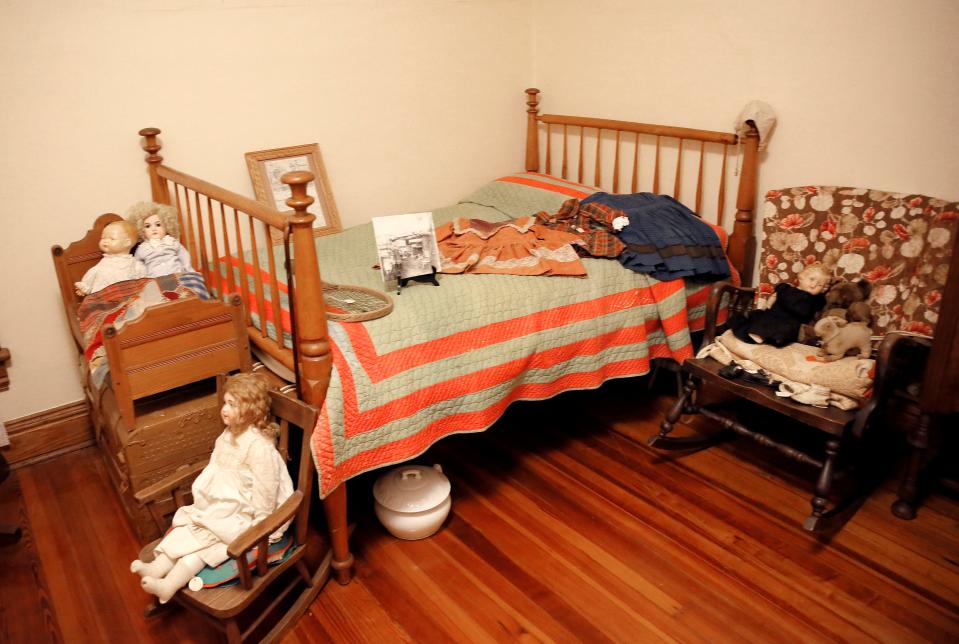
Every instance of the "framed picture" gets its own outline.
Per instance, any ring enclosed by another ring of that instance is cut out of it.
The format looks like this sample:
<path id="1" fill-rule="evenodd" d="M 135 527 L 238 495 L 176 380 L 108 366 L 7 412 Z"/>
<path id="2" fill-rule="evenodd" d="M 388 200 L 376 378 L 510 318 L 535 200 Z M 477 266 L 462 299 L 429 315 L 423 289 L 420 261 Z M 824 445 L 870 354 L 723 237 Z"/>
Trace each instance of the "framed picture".
<path id="1" fill-rule="evenodd" d="M 293 212 L 286 204 L 286 200 L 292 196 L 290 187 L 280 180 L 284 174 L 294 171 L 310 171 L 315 178 L 307 186 L 307 193 L 315 199 L 307 211 L 315 215 L 314 234 L 320 236 L 340 231 L 342 227 L 326 174 L 318 144 L 313 143 L 304 145 L 266 150 L 246 153 L 245 156 L 257 201 L 268 205 L 283 213 Z"/>

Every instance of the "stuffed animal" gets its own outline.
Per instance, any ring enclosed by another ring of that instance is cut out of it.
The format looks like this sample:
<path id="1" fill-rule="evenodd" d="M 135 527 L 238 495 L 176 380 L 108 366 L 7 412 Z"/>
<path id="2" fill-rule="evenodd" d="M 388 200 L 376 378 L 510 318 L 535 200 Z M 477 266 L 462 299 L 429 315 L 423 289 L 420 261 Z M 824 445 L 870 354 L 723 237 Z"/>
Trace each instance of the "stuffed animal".
<path id="1" fill-rule="evenodd" d="M 763 343 L 781 347 L 797 341 L 801 325 L 810 322 L 816 312 L 821 310 L 825 303 L 824 292 L 831 278 L 829 271 L 819 264 L 812 264 L 798 274 L 798 286 L 782 283 L 777 285 L 769 307 L 764 310 L 752 310 L 745 316 L 736 314 L 730 317 L 729 326 L 737 338 L 748 343 Z"/>
<path id="2" fill-rule="evenodd" d="M 871 285 L 865 278 L 854 282 L 847 280 L 841 280 L 833 284 L 826 293 L 826 305 L 823 313 L 820 317 L 834 316 L 839 317 L 838 313 L 839 309 L 846 313 L 842 316 L 849 322 L 862 322 L 869 325 L 872 317 L 868 299 L 871 292 Z"/>
<path id="3" fill-rule="evenodd" d="M 193 272 L 189 252 L 179 241 L 179 224 L 177 210 L 172 206 L 151 202 L 140 202 L 131 207 L 127 214 L 127 220 L 137 227 L 141 241 L 134 255 L 144 263 L 149 277 L 158 277 L 171 274 Z"/>
<path id="4" fill-rule="evenodd" d="M 84 296 L 98 291 L 108 286 L 121 281 L 146 277 L 146 270 L 142 262 L 129 253 L 137 238 L 136 226 L 125 221 L 115 221 L 105 226 L 101 234 L 99 248 L 103 254 L 102 259 L 85 273 L 81 281 L 74 283 L 77 295 Z"/>
<path id="5" fill-rule="evenodd" d="M 833 317 L 842 319 L 848 322 L 861 322 L 871 326 L 872 318 L 871 308 L 867 300 L 871 292 L 871 285 L 865 278 L 856 281 L 840 280 L 834 283 L 825 294 L 826 303 L 822 311 L 815 315 L 811 323 L 802 325 L 799 334 L 799 342 L 816 345 L 818 336 L 814 328 L 815 322 L 826 317 Z"/>
<path id="6" fill-rule="evenodd" d="M 815 333 L 822 341 L 818 355 L 828 362 L 842 359 L 850 350 L 857 349 L 859 358 L 869 358 L 871 354 L 871 329 L 864 322 L 848 322 L 843 319 L 827 315 L 815 323 Z"/>

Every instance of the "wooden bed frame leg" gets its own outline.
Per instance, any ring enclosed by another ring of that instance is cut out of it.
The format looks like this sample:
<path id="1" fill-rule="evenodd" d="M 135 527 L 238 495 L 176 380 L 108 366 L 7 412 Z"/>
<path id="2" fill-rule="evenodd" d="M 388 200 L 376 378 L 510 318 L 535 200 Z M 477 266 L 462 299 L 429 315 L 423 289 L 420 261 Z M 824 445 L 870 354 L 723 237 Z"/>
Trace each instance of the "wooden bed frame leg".
<path id="1" fill-rule="evenodd" d="M 323 500 L 324 509 L 331 541 L 332 555 L 331 565 L 338 583 L 345 585 L 351 581 L 354 559 L 349 548 L 349 532 L 347 520 L 346 484 L 342 483 Z"/>

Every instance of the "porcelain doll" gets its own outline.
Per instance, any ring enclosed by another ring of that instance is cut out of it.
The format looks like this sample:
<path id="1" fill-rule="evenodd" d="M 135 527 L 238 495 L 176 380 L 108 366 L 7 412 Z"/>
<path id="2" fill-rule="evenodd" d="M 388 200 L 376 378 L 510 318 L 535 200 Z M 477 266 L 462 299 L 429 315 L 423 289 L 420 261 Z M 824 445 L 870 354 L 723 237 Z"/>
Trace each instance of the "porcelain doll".
<path id="1" fill-rule="evenodd" d="M 178 273 L 193 272 L 189 252 L 179 241 L 179 223 L 176 209 L 172 206 L 149 202 L 140 202 L 131 207 L 127 214 L 127 219 L 137 227 L 141 241 L 134 255 L 144 263 L 149 278 Z"/>
<path id="2" fill-rule="evenodd" d="M 831 278 L 829 271 L 819 264 L 813 264 L 805 268 L 799 273 L 796 286 L 786 283 L 778 284 L 766 310 L 751 310 L 746 316 L 736 315 L 730 317 L 729 325 L 736 337 L 745 342 L 752 343 L 763 343 L 778 347 L 782 347 L 797 341 L 801 326 L 811 321 L 816 313 L 822 309 L 826 302 L 824 293 L 829 285 Z"/>
<path id="3" fill-rule="evenodd" d="M 165 603 L 181 588 L 189 584 L 190 590 L 200 590 L 203 582 L 194 577 L 206 566 L 215 567 L 228 559 L 227 546 L 246 530 L 266 518 L 293 494 L 293 485 L 285 463 L 275 446 L 278 427 L 269 420 L 270 403 L 266 378 L 257 374 L 237 374 L 227 379 L 221 415 L 226 428 L 217 439 L 208 464 L 192 484 L 193 504 L 178 508 L 172 520 L 172 527 L 154 549 L 154 560 L 148 563 L 138 560 L 132 561 L 130 569 L 141 576 L 141 586 L 149 593 L 156 595 L 161 603 Z M 280 540 L 287 526 L 283 526 L 270 536 L 271 543 Z"/>
<path id="4" fill-rule="evenodd" d="M 85 296 L 98 291 L 112 284 L 126 280 L 147 277 L 146 268 L 140 260 L 129 253 L 137 238 L 137 229 L 127 221 L 116 221 L 105 226 L 101 234 L 99 248 L 103 255 L 102 259 L 85 273 L 81 280 L 74 284 L 77 295 Z"/>

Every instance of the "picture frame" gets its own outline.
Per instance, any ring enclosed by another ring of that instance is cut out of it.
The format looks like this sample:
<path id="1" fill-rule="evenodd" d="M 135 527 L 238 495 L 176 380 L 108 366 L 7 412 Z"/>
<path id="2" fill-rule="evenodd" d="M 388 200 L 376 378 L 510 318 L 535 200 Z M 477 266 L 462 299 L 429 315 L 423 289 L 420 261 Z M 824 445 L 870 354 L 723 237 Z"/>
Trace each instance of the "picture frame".
<path id="1" fill-rule="evenodd" d="M 307 193 L 314 198 L 314 203 L 306 210 L 317 217 L 314 223 L 314 236 L 320 236 L 338 232 L 343 229 L 326 173 L 318 143 L 302 145 L 247 152 L 245 157 L 253 186 L 256 200 L 286 214 L 294 212 L 284 203 L 292 194 L 289 186 L 280 182 L 280 177 L 287 172 L 307 170 L 313 174 L 314 180 L 307 184 Z"/>

